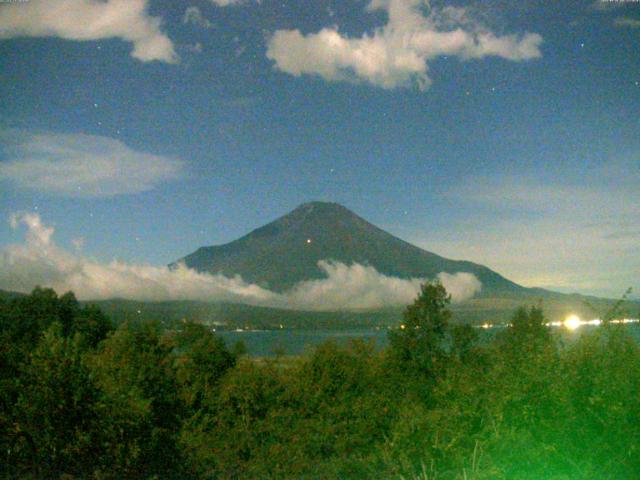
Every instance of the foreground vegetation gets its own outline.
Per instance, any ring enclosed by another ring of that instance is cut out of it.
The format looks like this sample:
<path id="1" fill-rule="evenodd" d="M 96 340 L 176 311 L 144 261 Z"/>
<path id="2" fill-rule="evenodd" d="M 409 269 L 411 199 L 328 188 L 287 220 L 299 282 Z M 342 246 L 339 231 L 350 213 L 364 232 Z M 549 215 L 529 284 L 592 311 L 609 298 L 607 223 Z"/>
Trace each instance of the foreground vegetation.
<path id="1" fill-rule="evenodd" d="M 451 325 L 446 292 L 439 284 L 425 284 L 416 302 L 405 310 L 402 326 L 390 333 L 389 347 L 382 352 L 360 341 L 343 348 L 327 342 L 308 355 L 293 360 L 276 358 L 257 361 L 244 357 L 240 348 L 229 348 L 203 325 L 188 323 L 167 331 L 155 323 L 123 324 L 116 329 L 98 308 L 79 305 L 71 293 L 58 297 L 52 290 L 36 289 L 30 296 L 0 301 L 0 475 L 9 478 L 343 478 L 504 479 L 635 479 L 640 471 L 640 348 L 623 327 L 606 323 L 567 344 L 547 328 L 540 308 L 520 309 L 512 320 L 512 325 L 489 344 L 478 344 L 474 328 Z"/>

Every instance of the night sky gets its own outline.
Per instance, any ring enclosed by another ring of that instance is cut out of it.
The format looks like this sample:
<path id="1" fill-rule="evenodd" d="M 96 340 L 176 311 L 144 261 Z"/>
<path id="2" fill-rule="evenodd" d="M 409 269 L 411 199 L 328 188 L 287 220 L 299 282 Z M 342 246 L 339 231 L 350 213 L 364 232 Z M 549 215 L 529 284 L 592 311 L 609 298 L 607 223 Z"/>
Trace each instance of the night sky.
<path id="1" fill-rule="evenodd" d="M 339 202 L 385 230 L 439 255 L 482 263 L 522 285 L 618 297 L 628 287 L 640 288 L 640 2 L 547 1 L 423 2 L 416 0 L 175 1 L 161 0 L 31 0 L 0 3 L 0 249 L 16 248 L 26 240 L 21 215 L 37 213 L 43 225 L 54 227 L 58 247 L 102 263 L 116 259 L 133 264 L 165 265 L 203 245 L 226 243 L 310 200 Z"/>

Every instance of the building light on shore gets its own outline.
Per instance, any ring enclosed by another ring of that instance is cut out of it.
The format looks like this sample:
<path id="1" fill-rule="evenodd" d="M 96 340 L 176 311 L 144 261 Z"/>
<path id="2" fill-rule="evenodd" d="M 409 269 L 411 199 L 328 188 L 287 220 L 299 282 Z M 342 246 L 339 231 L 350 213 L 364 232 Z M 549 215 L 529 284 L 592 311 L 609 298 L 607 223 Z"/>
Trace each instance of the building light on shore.
<path id="1" fill-rule="evenodd" d="M 573 314 L 567 317 L 563 323 L 564 327 L 571 331 L 575 330 L 582 325 L 583 322 L 581 320 L 577 315 Z"/>

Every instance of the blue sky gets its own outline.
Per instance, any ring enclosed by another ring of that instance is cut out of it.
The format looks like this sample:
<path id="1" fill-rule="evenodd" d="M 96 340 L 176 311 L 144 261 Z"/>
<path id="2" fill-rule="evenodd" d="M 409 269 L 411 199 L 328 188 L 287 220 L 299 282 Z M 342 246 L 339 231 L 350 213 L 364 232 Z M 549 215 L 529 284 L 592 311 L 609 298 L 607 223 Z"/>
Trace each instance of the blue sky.
<path id="1" fill-rule="evenodd" d="M 400 237 L 442 255 L 481 262 L 523 285 L 616 296 L 630 286 L 640 288 L 640 33 L 640 3 L 632 2 L 423 2 L 418 0 L 332 1 L 213 1 L 111 0 L 103 3 L 79 0 L 0 3 L 0 219 L 0 248 L 22 243 L 25 231 L 8 221 L 13 213 L 38 213 L 45 224 L 55 227 L 56 243 L 93 259 L 164 265 L 202 246 L 228 242 L 310 200 L 336 201 Z"/>

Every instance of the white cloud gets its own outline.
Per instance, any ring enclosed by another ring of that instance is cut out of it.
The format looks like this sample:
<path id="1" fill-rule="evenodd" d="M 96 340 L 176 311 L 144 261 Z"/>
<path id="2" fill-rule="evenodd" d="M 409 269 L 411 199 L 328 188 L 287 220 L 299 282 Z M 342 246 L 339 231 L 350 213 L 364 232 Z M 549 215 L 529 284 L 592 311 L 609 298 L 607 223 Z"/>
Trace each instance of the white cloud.
<path id="1" fill-rule="evenodd" d="M 100 136 L 77 134 L 28 134 L 15 131 L 5 135 L 6 141 L 11 143 L 4 149 L 8 159 L 0 164 L 0 180 L 9 180 L 19 187 L 50 193 L 72 196 L 109 196 L 142 192 L 154 188 L 161 182 L 179 177 L 183 165 L 181 161 L 161 156 L 135 151 L 118 140 Z"/>
<path id="2" fill-rule="evenodd" d="M 272 298 L 274 294 L 257 286 L 245 283 L 239 277 L 229 278 L 218 275 L 200 274 L 183 266 L 174 269 L 145 265 L 134 265 L 116 261 L 105 264 L 71 253 L 56 245 L 52 240 L 53 229 L 43 225 L 38 214 L 25 214 L 13 216 L 12 225 L 24 224 L 27 228 L 26 242 L 21 245 L 10 245 L 0 255 L 0 287 L 11 290 L 28 291 L 37 285 L 51 287 L 60 292 L 73 290 L 80 299 L 95 299 L 120 298 L 145 300 L 208 299 L 235 301 L 265 302 Z"/>
<path id="3" fill-rule="evenodd" d="M 97 299 L 120 298 L 142 300 L 184 300 L 229 301 L 274 307 L 317 310 L 363 309 L 408 304 L 414 300 L 424 279 L 402 279 L 382 275 L 372 267 L 356 264 L 350 265 L 321 261 L 318 265 L 328 276 L 324 279 L 301 282 L 282 295 L 245 282 L 238 276 L 232 278 L 196 272 L 180 264 L 176 269 L 146 265 L 136 265 L 115 261 L 106 264 L 81 256 L 79 252 L 73 254 L 58 246 L 52 241 L 53 229 L 44 225 L 37 214 L 12 215 L 11 224 L 17 228 L 21 223 L 27 227 L 26 242 L 20 245 L 10 245 L 0 252 L 0 288 L 8 290 L 29 291 L 36 285 L 51 287 L 60 292 L 73 290 L 80 299 Z M 480 282 L 469 273 L 443 274 L 437 276 L 457 301 L 472 297 L 480 288 Z"/>
<path id="4" fill-rule="evenodd" d="M 596 0 L 591 4 L 589 5 L 588 9 L 599 12 L 607 12 L 624 7 L 627 2 L 623 0 Z"/>
<path id="5" fill-rule="evenodd" d="M 336 27 L 326 27 L 318 32 L 305 35 L 298 30 L 277 30 L 268 41 L 267 57 L 274 62 L 277 69 L 295 76 L 306 74 L 315 74 L 329 81 L 363 81 L 387 89 L 409 85 L 414 81 L 422 90 L 431 84 L 428 74 L 428 62 L 439 56 L 455 56 L 463 60 L 480 59 L 491 55 L 514 61 L 522 61 L 540 57 L 541 36 L 533 33 L 498 36 L 469 17 L 465 9 L 450 7 L 440 9 L 432 8 L 427 16 L 423 12 L 424 0 L 372 0 L 366 9 L 370 11 L 385 10 L 388 15 L 388 23 L 383 27 L 357 38 L 350 38 L 340 33 Z"/>
<path id="6" fill-rule="evenodd" d="M 156 60 L 171 63 L 179 61 L 172 42 L 161 29 L 162 22 L 159 17 L 150 16 L 147 10 L 148 0 L 30 0 L 25 2 L 6 2 L 0 6 L 0 39 L 20 37 L 58 37 L 70 40 L 82 41 L 118 38 L 133 44 L 132 56 L 143 62 Z"/>
<path id="7" fill-rule="evenodd" d="M 444 272 L 438 274 L 437 278 L 442 284 L 451 296 L 453 302 L 460 302 L 472 298 L 475 294 L 480 292 L 482 285 L 476 276 L 470 273 L 462 272 L 451 274 Z"/>
<path id="8" fill-rule="evenodd" d="M 16 214 L 12 214 L 10 218 L 10 224 L 13 229 L 16 229 L 20 223 L 23 223 L 27 228 L 26 240 L 29 245 L 45 247 L 49 245 L 54 231 L 53 227 L 47 227 L 42 223 L 39 215 L 35 214 L 26 214 L 20 215 Z"/>
<path id="9" fill-rule="evenodd" d="M 381 308 L 392 305 L 406 305 L 412 303 L 420 291 L 420 285 L 425 282 L 425 278 L 402 279 L 381 274 L 374 267 L 357 264 L 347 265 L 337 262 L 321 261 L 317 264 L 326 274 L 327 278 L 300 282 L 284 295 L 287 303 L 293 307 L 316 310 Z M 467 273 L 450 274 L 442 272 L 437 277 L 451 295 L 454 302 L 462 301 L 472 297 L 481 289 L 481 283 L 473 274 Z"/>
<path id="10" fill-rule="evenodd" d="M 420 285 L 425 280 L 415 279 L 408 280 L 382 275 L 370 266 L 365 266 L 358 264 L 349 265 L 324 261 L 320 261 L 319 266 L 326 274 L 328 278 L 301 282 L 285 294 L 287 301 L 293 306 L 299 305 L 303 308 L 312 310 L 377 308 L 392 305 L 402 305 L 412 303 L 420 289 Z"/>
<path id="11" fill-rule="evenodd" d="M 185 11 L 183 18 L 183 24 L 191 24 L 201 28 L 208 29 L 212 28 L 213 24 L 203 15 L 198 7 L 194 6 L 189 6 Z"/>
<path id="12" fill-rule="evenodd" d="M 640 20 L 638 19 L 631 18 L 627 17 L 619 17 L 614 20 L 614 25 L 618 27 L 640 28 Z"/>

